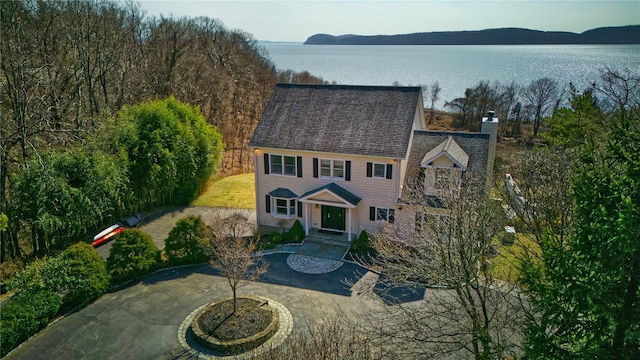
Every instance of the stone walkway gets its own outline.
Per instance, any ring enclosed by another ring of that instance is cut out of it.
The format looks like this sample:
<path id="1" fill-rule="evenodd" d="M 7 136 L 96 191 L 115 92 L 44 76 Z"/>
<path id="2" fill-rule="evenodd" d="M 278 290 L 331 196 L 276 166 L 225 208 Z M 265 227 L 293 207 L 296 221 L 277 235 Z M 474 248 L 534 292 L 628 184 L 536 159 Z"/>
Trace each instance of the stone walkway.
<path id="1" fill-rule="evenodd" d="M 348 249 L 348 247 L 304 241 L 301 245 L 288 244 L 276 246 L 274 249 L 265 250 L 264 254 L 283 253 L 290 253 L 286 261 L 288 266 L 295 271 L 306 274 L 323 274 L 335 271 L 341 267 L 344 263 L 342 260 Z"/>
<path id="2" fill-rule="evenodd" d="M 292 270 L 307 274 L 322 274 L 331 272 L 336 270 L 342 266 L 344 262 L 301 255 L 292 254 L 287 259 L 287 263 Z"/>

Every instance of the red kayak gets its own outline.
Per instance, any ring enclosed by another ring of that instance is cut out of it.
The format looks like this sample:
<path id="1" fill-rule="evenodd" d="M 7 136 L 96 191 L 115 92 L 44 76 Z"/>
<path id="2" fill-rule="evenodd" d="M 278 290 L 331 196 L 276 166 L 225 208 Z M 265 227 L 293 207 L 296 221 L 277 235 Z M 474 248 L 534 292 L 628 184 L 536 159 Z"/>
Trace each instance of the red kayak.
<path id="1" fill-rule="evenodd" d="M 92 244 L 95 247 L 100 245 L 119 233 L 126 228 L 119 224 L 115 224 L 105 229 L 96 235 L 94 236 Z"/>

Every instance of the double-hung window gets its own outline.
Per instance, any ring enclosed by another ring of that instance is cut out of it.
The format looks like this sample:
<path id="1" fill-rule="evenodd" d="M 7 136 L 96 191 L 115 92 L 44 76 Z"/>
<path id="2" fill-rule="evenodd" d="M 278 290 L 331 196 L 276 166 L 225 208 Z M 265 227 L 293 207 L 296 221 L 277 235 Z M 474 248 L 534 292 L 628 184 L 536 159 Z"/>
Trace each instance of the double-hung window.
<path id="1" fill-rule="evenodd" d="M 373 165 L 373 177 L 384 178 L 385 178 L 386 174 L 386 166 L 385 164 L 375 163 Z"/>
<path id="2" fill-rule="evenodd" d="M 345 162 L 341 160 L 320 159 L 320 173 L 321 177 L 339 179 L 344 179 L 345 175 Z"/>
<path id="3" fill-rule="evenodd" d="M 378 163 L 368 162 L 367 165 L 367 177 L 372 178 L 380 178 L 393 179 L 393 164 Z"/>
<path id="4" fill-rule="evenodd" d="M 295 156 L 290 156 L 278 155 L 270 154 L 270 173 L 275 174 L 291 176 L 297 176 L 297 160 Z"/>

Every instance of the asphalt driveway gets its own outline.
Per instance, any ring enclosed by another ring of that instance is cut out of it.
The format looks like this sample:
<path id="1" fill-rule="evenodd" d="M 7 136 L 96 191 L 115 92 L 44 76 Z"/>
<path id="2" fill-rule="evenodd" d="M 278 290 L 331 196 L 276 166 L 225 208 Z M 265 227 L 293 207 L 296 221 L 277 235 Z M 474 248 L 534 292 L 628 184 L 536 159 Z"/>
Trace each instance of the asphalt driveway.
<path id="1" fill-rule="evenodd" d="M 164 243 L 170 231 L 180 219 L 184 218 L 191 215 L 202 216 L 205 221 L 208 215 L 218 212 L 227 212 L 231 213 L 237 211 L 247 214 L 251 221 L 255 222 L 255 210 L 232 209 L 209 207 L 196 207 L 190 206 L 174 209 L 161 213 L 149 215 L 143 218 L 142 224 L 139 228 L 144 232 L 150 235 L 158 249 L 162 249 L 166 246 Z M 112 241 L 100 246 L 95 250 L 106 260 L 108 258 L 113 242 Z"/>
<path id="2" fill-rule="evenodd" d="M 183 320 L 196 308 L 215 299 L 230 296 L 231 292 L 225 278 L 218 276 L 207 264 L 160 271 L 129 287 L 103 296 L 87 307 L 65 317 L 45 329 L 11 353 L 6 359 L 165 359 L 182 358 L 184 352 L 178 340 L 178 329 Z M 238 293 L 259 295 L 275 300 L 287 307 L 294 319 L 294 332 L 305 328 L 305 318 L 319 319 L 325 311 L 333 311 L 338 307 L 347 312 L 357 309 L 362 300 L 354 289 L 344 283 L 357 283 L 367 271 L 354 264 L 346 263 L 334 272 L 317 275 L 303 274 L 290 269 L 286 263 L 287 254 L 266 255 L 270 268 L 259 280 L 240 289 Z"/>

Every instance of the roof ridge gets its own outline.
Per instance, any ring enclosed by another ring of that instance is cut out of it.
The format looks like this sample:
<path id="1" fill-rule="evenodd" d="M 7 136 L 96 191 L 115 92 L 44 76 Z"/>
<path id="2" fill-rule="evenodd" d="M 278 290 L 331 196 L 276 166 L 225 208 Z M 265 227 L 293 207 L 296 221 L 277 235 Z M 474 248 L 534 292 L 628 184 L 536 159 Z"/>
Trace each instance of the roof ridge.
<path id="1" fill-rule="evenodd" d="M 479 137 L 489 137 L 488 133 L 477 132 L 459 131 L 435 130 L 419 130 L 415 129 L 417 130 L 413 130 L 414 134 L 425 135 L 446 135 L 450 136 Z"/>
<path id="2" fill-rule="evenodd" d="M 277 83 L 275 87 L 286 88 L 318 88 L 335 89 L 370 90 L 390 90 L 407 92 L 421 91 L 421 87 L 415 86 L 401 86 L 379 85 L 360 85 L 338 84 L 304 84 L 282 83 Z"/>
<path id="3" fill-rule="evenodd" d="M 448 152 L 450 147 L 453 140 L 453 138 L 450 134 L 445 141 L 447 142 L 444 145 L 442 150 Z"/>

